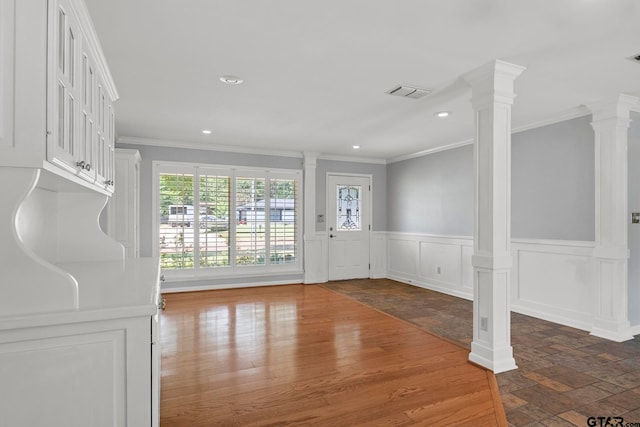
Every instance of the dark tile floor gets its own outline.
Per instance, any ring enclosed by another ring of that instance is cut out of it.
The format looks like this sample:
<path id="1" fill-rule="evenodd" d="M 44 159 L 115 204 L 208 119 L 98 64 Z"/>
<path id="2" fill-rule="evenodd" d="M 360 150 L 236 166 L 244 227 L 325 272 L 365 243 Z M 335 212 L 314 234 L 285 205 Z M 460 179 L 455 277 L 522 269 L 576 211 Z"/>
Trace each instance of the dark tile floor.
<path id="1" fill-rule="evenodd" d="M 588 424 L 588 417 L 623 417 L 622 425 L 640 427 L 640 335 L 625 343 L 617 343 L 594 337 L 583 331 L 512 312 L 512 344 L 518 369 L 496 375 L 509 425 L 518 427 L 529 426 L 578 426 L 601 425 L 598 419 Z M 332 282 L 323 286 L 351 297 L 365 304 L 414 324 L 468 348 L 472 340 L 472 302 L 451 296 L 385 279 Z M 611 419 L 609 425 L 616 425 L 617 420 Z"/>

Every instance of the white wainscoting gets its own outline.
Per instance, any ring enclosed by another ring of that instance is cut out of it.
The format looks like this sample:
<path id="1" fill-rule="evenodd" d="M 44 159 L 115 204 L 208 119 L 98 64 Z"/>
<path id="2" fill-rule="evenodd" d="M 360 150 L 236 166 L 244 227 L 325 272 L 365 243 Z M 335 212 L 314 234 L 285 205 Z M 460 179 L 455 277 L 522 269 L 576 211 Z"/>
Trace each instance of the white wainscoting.
<path id="1" fill-rule="evenodd" d="M 374 279 L 385 278 L 387 277 L 387 232 L 371 232 L 370 249 L 370 278 Z"/>
<path id="2" fill-rule="evenodd" d="M 323 283 L 328 281 L 328 243 L 326 233 L 315 233 L 308 237 L 305 235 L 304 242 L 304 266 L 305 270 L 304 279 L 304 284 Z"/>
<path id="3" fill-rule="evenodd" d="M 467 299 L 473 299 L 473 272 L 471 264 L 471 257 L 473 250 L 473 241 L 471 237 L 459 236 L 448 236 L 406 233 L 387 233 L 387 278 Z"/>
<path id="4" fill-rule="evenodd" d="M 595 246 L 595 242 L 518 239 L 512 239 L 513 266 L 511 279 L 512 285 L 511 299 L 513 311 L 585 330 L 591 330 L 593 322 L 592 273 L 592 254 Z"/>
<path id="5" fill-rule="evenodd" d="M 592 325 L 592 254 L 595 244 L 590 242 L 522 239 L 512 239 L 513 267 L 511 281 L 511 307 L 513 311 L 589 331 Z M 467 299 L 473 299 L 473 268 L 470 260 L 474 249 L 472 237 L 400 233 L 386 233 L 387 247 L 387 278 Z"/>

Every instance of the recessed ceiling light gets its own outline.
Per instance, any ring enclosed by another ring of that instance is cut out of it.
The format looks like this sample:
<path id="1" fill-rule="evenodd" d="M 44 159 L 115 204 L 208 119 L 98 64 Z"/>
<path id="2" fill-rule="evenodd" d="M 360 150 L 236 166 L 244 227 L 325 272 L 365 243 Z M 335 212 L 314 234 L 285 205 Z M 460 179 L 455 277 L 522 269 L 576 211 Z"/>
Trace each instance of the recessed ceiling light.
<path id="1" fill-rule="evenodd" d="M 233 85 L 238 85 L 243 83 L 242 79 L 236 76 L 229 75 L 225 75 L 220 77 L 220 81 L 226 84 Z"/>
<path id="2" fill-rule="evenodd" d="M 202 130 L 202 133 L 205 134 L 210 134 L 213 132 L 210 130 Z"/>
<path id="3" fill-rule="evenodd" d="M 361 147 L 358 145 L 353 145 L 352 148 L 354 149 L 358 149 Z"/>
<path id="4" fill-rule="evenodd" d="M 451 113 L 446 111 L 443 111 L 435 113 L 435 116 L 439 118 L 445 118 L 451 115 Z"/>

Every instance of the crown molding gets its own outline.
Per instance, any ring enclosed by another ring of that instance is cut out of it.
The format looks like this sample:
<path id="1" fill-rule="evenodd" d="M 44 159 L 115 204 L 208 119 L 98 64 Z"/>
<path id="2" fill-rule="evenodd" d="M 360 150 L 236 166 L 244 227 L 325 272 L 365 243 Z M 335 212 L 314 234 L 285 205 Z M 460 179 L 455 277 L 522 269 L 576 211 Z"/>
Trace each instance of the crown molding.
<path id="1" fill-rule="evenodd" d="M 591 111 L 585 106 L 581 106 L 565 111 L 548 119 L 530 123 L 516 127 L 512 129 L 512 134 L 534 129 L 586 116 L 591 114 Z M 424 150 L 410 154 L 387 159 L 387 163 L 394 163 L 410 159 L 424 156 L 468 145 L 473 144 L 473 138 L 433 148 Z M 638 110 L 640 113 L 640 105 Z"/>
<path id="2" fill-rule="evenodd" d="M 470 140 L 466 140 L 445 145 L 424 150 L 414 153 L 406 155 L 395 157 L 387 160 L 387 164 L 396 163 L 402 161 L 425 156 L 452 149 L 457 148 L 464 146 L 473 144 L 473 139 L 468 139 Z"/>
<path id="3" fill-rule="evenodd" d="M 303 153 L 296 151 L 275 150 L 233 146 L 204 144 L 192 142 L 133 137 L 122 136 L 117 139 L 117 144 L 128 144 L 146 146 L 152 146 L 170 148 L 181 148 L 186 149 L 236 153 L 286 157 L 303 158 Z"/>
<path id="4" fill-rule="evenodd" d="M 520 126 L 518 126 L 512 129 L 512 133 L 518 133 L 524 131 L 546 126 L 562 122 L 589 115 L 591 115 L 591 112 L 586 106 L 582 105 L 572 109 L 564 111 L 550 118 L 530 123 Z"/>
<path id="5" fill-rule="evenodd" d="M 345 156 L 325 154 L 320 154 L 316 159 L 323 160 L 333 161 L 350 162 L 358 163 L 381 164 L 386 164 L 389 162 L 385 159 L 360 157 Z"/>
<path id="6" fill-rule="evenodd" d="M 117 145 L 122 144 L 171 148 L 176 148 L 235 153 L 298 158 L 304 158 L 304 152 L 266 149 L 221 145 L 202 144 L 194 142 L 146 138 L 121 136 L 117 140 Z M 385 159 L 358 157 L 344 156 L 316 153 L 306 153 L 315 155 L 317 159 L 325 160 L 362 163 L 383 164 L 387 163 Z"/>
<path id="7" fill-rule="evenodd" d="M 304 158 L 304 152 L 280 150 L 273 150 L 234 146 L 205 144 L 193 142 L 156 139 L 123 136 L 117 139 L 117 144 L 126 144 L 146 146 L 153 146 L 171 148 L 180 148 L 223 152 L 300 158 Z M 347 162 L 377 164 L 389 164 L 424 156 L 472 144 L 474 139 L 468 139 L 404 155 L 386 159 L 347 156 L 316 153 L 308 153 L 315 155 L 318 160 L 323 160 Z M 512 134 L 546 126 L 589 115 L 592 113 L 586 106 L 582 105 L 555 115 L 551 118 L 518 126 L 512 129 Z M 640 105 L 636 104 L 630 111 L 640 112 Z"/>

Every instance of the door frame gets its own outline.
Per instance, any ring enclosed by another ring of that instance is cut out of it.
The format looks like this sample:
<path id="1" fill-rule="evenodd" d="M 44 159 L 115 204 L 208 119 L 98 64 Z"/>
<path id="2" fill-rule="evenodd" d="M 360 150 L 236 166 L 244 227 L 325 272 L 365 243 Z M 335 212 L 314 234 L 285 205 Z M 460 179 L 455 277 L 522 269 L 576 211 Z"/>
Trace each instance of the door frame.
<path id="1" fill-rule="evenodd" d="M 333 197 L 331 189 L 329 187 L 329 176 L 341 176 L 359 178 L 368 178 L 370 189 L 370 196 L 366 208 L 369 209 L 370 216 L 369 218 L 370 226 L 368 231 L 369 235 L 369 247 L 367 252 L 369 260 L 369 278 L 371 278 L 371 264 L 372 236 L 374 216 L 373 207 L 373 174 L 366 174 L 342 172 L 326 172 L 325 181 L 325 222 L 324 239 L 326 243 L 324 252 L 325 264 L 327 275 L 327 281 L 330 275 L 330 262 L 329 225 L 329 214 L 328 210 L 329 206 L 329 197 Z"/>

